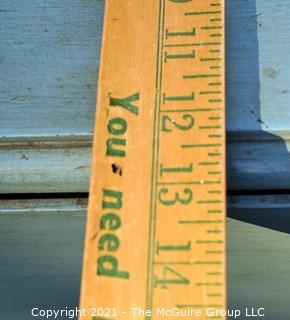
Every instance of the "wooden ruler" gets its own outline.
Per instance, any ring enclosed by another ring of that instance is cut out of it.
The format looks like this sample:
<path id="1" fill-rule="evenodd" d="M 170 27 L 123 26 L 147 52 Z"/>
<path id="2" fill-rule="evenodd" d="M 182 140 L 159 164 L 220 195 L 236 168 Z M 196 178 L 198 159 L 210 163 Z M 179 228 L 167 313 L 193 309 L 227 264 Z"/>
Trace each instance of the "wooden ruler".
<path id="1" fill-rule="evenodd" d="M 160 0 L 152 1 L 106 0 L 106 6 L 97 103 L 97 118 L 94 138 L 93 161 L 80 305 L 86 313 L 80 319 L 123 319 L 192 318 L 194 314 L 186 317 L 186 312 L 201 312 L 199 319 L 223 319 L 223 315 L 210 313 L 214 309 L 219 310 L 225 308 L 225 134 L 224 45 L 224 0 Z"/>

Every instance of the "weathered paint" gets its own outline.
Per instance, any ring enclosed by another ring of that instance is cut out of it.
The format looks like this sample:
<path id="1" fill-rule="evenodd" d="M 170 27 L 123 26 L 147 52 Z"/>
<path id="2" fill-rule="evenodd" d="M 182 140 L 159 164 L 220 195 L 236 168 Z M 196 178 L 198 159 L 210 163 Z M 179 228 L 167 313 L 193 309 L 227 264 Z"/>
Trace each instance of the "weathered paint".
<path id="1" fill-rule="evenodd" d="M 89 169 L 77 172 L 73 169 L 81 166 L 89 168 L 91 159 L 90 148 L 78 148 L 79 144 L 71 144 L 72 154 L 64 159 L 63 150 L 51 147 L 54 151 L 50 153 L 41 143 L 36 147 L 31 148 L 29 161 L 17 156 L 15 152 L 21 153 L 21 148 L 12 149 L 8 140 L 39 140 L 54 141 L 61 140 L 78 141 L 79 137 L 87 137 L 87 143 L 91 142 L 95 105 L 95 92 L 99 50 L 102 25 L 103 1 L 31 1 L 14 0 L 1 2 L 1 15 L 0 35 L 2 43 L 0 50 L 0 62 L 2 71 L 0 75 L 0 146 L 5 158 L 1 163 L 0 175 L 2 183 L 1 192 L 44 192 L 87 191 L 88 187 Z M 249 189 L 290 188 L 290 159 L 284 140 L 289 141 L 289 110 L 288 106 L 290 82 L 288 56 L 289 47 L 288 36 L 290 27 L 288 21 L 290 0 L 278 0 L 270 4 L 262 0 L 229 0 L 227 4 L 227 27 L 228 129 L 229 133 L 228 164 L 229 187 L 233 189 Z M 62 160 L 64 171 L 56 169 L 56 162 L 51 160 L 52 156 Z M 4 179 L 5 172 L 9 172 L 8 179 Z M 36 175 L 32 173 L 35 168 L 39 168 Z"/>

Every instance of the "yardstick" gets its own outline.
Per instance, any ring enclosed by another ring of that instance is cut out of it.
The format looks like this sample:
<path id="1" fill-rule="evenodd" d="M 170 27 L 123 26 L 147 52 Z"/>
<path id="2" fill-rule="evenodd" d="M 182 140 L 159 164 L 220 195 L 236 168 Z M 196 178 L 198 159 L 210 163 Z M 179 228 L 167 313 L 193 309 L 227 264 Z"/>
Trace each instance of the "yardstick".
<path id="1" fill-rule="evenodd" d="M 225 308 L 226 299 L 225 266 L 225 106 L 224 45 L 224 0 L 159 0 L 151 1 L 107 0 L 106 4 L 97 99 L 97 115 L 94 137 L 92 173 L 86 235 L 80 307 L 87 312 L 80 319 L 152 319 L 165 318 L 190 319 L 194 317 L 194 312 L 201 312 L 199 319 L 224 319 L 222 315 L 208 312 L 209 308 L 219 310 Z"/>

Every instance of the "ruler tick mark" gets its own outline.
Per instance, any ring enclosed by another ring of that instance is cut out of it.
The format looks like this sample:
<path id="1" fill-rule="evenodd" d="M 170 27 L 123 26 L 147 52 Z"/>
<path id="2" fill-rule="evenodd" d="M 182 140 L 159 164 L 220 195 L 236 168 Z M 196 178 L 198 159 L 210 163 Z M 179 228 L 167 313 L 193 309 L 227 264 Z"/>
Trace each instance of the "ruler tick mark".
<path id="1" fill-rule="evenodd" d="M 203 166 L 209 166 L 216 165 L 220 165 L 220 162 L 199 162 L 198 165 Z"/>
<path id="2" fill-rule="evenodd" d="M 162 112 L 180 112 L 182 113 L 187 112 L 207 112 L 216 111 L 220 111 L 220 109 L 216 108 L 198 108 L 194 109 L 164 109 L 159 111 Z"/>
<path id="3" fill-rule="evenodd" d="M 222 201 L 220 200 L 201 200 L 197 202 L 200 204 L 207 204 L 218 203 L 222 203 Z"/>
<path id="4" fill-rule="evenodd" d="M 208 174 L 211 175 L 218 175 L 222 173 L 221 171 L 209 171 Z"/>
<path id="5" fill-rule="evenodd" d="M 194 94 L 194 93 L 193 91 L 190 95 L 184 96 L 167 96 L 164 92 L 163 97 L 163 104 L 165 104 L 167 100 L 168 101 L 193 101 L 195 97 Z"/>
<path id="6" fill-rule="evenodd" d="M 221 29 L 224 27 L 222 26 L 204 26 L 200 28 L 203 30 L 210 30 Z"/>
<path id="7" fill-rule="evenodd" d="M 223 275 L 223 273 L 221 272 L 207 272 L 207 275 L 214 276 Z"/>
<path id="8" fill-rule="evenodd" d="M 201 126 L 198 128 L 203 129 L 207 130 L 206 129 L 210 130 L 213 129 L 220 129 L 223 127 L 221 126 L 218 125 L 214 126 Z"/>
<path id="9" fill-rule="evenodd" d="M 219 42 L 207 42 L 203 43 L 192 43 L 176 44 L 168 44 L 163 46 L 167 48 L 172 47 L 182 47 L 199 46 L 214 46 L 221 45 L 221 43 Z"/>
<path id="10" fill-rule="evenodd" d="M 218 91 L 201 91 L 200 94 L 202 95 L 206 95 L 211 94 L 209 95 L 214 94 L 222 94 L 222 91 L 216 90 Z"/>
<path id="11" fill-rule="evenodd" d="M 220 194 L 223 192 L 219 190 L 209 190 L 208 193 L 211 194 Z"/>
<path id="12" fill-rule="evenodd" d="M 223 220 L 179 220 L 179 223 L 182 224 L 204 224 L 219 223 L 223 223 Z"/>
<path id="13" fill-rule="evenodd" d="M 208 210 L 208 213 L 211 214 L 219 214 L 224 212 L 221 210 Z"/>
<path id="14" fill-rule="evenodd" d="M 210 234 L 219 234 L 223 233 L 222 230 L 207 230 L 207 233 Z"/>
<path id="15" fill-rule="evenodd" d="M 210 297 L 220 297 L 223 295 L 220 293 L 208 293 L 207 296 Z M 211 316 L 210 318 L 212 318 Z"/>
<path id="16" fill-rule="evenodd" d="M 217 153 L 208 153 L 208 156 L 211 157 L 217 157 L 221 156 L 221 153 L 215 152 Z"/>
<path id="17" fill-rule="evenodd" d="M 208 250 L 207 249 L 206 254 L 222 254 L 225 252 L 221 250 Z"/>
<path id="18" fill-rule="evenodd" d="M 210 78 L 221 77 L 221 74 L 194 74 L 190 75 L 191 74 L 187 75 L 183 75 L 183 78 L 186 79 L 204 78 Z"/>
<path id="19" fill-rule="evenodd" d="M 168 60 L 179 59 L 194 59 L 195 57 L 195 52 L 194 49 L 191 53 L 177 54 L 173 54 L 166 52 L 165 53 L 165 62 L 168 62 Z"/>
<path id="20" fill-rule="evenodd" d="M 210 37 L 222 37 L 222 34 L 218 33 L 214 33 L 216 34 L 210 34 Z"/>
<path id="21" fill-rule="evenodd" d="M 220 82 L 211 82 L 210 81 L 209 86 L 219 86 L 223 84 Z"/>
<path id="22" fill-rule="evenodd" d="M 183 148 L 200 148 L 198 147 L 202 148 L 215 147 L 220 147 L 223 145 L 219 143 L 215 143 L 217 144 L 185 144 L 180 146 Z M 218 155 L 222 155 L 220 154 L 219 154 Z M 214 154 L 216 155 L 218 154 Z"/>
<path id="23" fill-rule="evenodd" d="M 203 184 L 200 182 L 202 181 L 197 180 L 199 181 L 185 181 L 171 182 L 173 181 L 169 182 L 158 182 L 158 185 L 192 185 L 190 184 L 195 185 Z"/>
<path id="24" fill-rule="evenodd" d="M 220 14 L 223 12 L 221 11 L 194 11 L 190 12 L 185 12 L 186 17 L 187 16 L 194 15 L 207 15 L 216 14 Z"/>
<path id="25" fill-rule="evenodd" d="M 225 242 L 222 240 L 197 240 L 196 243 L 199 244 L 222 244 Z"/>
<path id="26" fill-rule="evenodd" d="M 208 120 L 218 120 L 223 119 L 219 116 L 212 116 L 208 117 Z"/>
<path id="27" fill-rule="evenodd" d="M 193 29 L 190 31 L 174 32 L 169 32 L 168 28 L 167 30 L 166 28 L 166 36 L 165 34 L 166 39 L 169 37 L 187 36 L 195 36 L 196 33 L 195 28 L 191 28 Z"/>

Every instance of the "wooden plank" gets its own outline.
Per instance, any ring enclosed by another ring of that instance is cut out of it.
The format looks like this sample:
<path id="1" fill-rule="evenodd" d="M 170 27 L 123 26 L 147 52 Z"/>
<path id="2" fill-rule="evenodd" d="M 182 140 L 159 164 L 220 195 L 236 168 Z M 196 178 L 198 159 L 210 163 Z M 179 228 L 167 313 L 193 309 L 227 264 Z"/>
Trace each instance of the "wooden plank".
<path id="1" fill-rule="evenodd" d="M 53 192 L 86 192 L 88 189 L 91 160 L 91 143 L 78 137 L 79 141 L 75 139 L 71 141 L 51 141 L 15 143 L 5 143 L 5 148 L 0 143 L 0 174 L 1 178 L 0 193 L 30 193 Z"/>
<path id="2" fill-rule="evenodd" d="M 230 0 L 227 4 L 227 93 L 228 130 L 231 142 L 228 149 L 228 169 L 229 187 L 233 189 L 276 189 L 289 188 L 290 168 L 289 141 L 289 87 L 290 83 L 288 58 L 289 42 L 285 41 L 290 31 L 288 20 L 290 0 L 278 0 L 270 4 L 260 0 L 249 1 Z"/>
<path id="3" fill-rule="evenodd" d="M 47 140 L 24 143 L 14 143 L 10 142 L 0 144 L 0 172 L 1 180 L 0 193 L 69 192 L 88 192 L 89 180 L 91 169 L 91 138 L 77 136 L 66 140 L 57 139 L 53 141 Z M 280 140 L 268 141 L 263 134 L 260 141 L 258 135 L 254 133 L 247 135 L 241 133 L 233 138 L 229 135 L 228 151 L 228 189 L 243 189 L 247 190 L 264 189 L 286 189 L 290 187 L 290 165 L 289 154 L 285 150 L 284 142 Z"/>
<path id="4" fill-rule="evenodd" d="M 0 36 L 1 40 L 0 57 L 1 72 L 0 77 L 0 139 L 10 137 L 21 138 L 26 137 L 30 141 L 30 137 L 84 135 L 91 134 L 94 118 L 99 49 L 101 37 L 103 9 L 103 1 L 40 0 L 36 1 L 31 0 L 23 1 L 1 1 L 1 14 Z"/>
<path id="5" fill-rule="evenodd" d="M 97 76 L 98 63 L 97 59 L 100 40 L 103 11 L 103 1 L 49 1 L 15 0 L 1 4 L 1 19 L 0 34 L 3 44 L 0 48 L 0 63 L 2 72 L 0 76 L 0 140 L 1 144 L 10 139 L 17 141 L 25 139 L 29 142 L 33 140 L 76 139 L 85 135 L 91 142 L 95 103 L 95 80 Z M 260 0 L 252 1 L 230 0 L 227 4 L 227 74 L 228 128 L 230 140 L 228 158 L 229 187 L 233 189 L 273 189 L 290 187 L 289 132 L 289 110 L 288 106 L 290 85 L 288 55 L 289 50 L 288 35 L 290 33 L 288 19 L 290 7 L 289 0 L 278 0 L 270 4 Z M 55 150 L 55 157 L 67 163 L 67 168 L 72 168 L 59 180 L 60 171 L 52 166 L 49 155 L 44 155 L 40 164 L 36 159 L 30 167 L 21 159 L 17 162 L 14 152 L 10 153 L 10 145 L 4 145 L 2 150 L 6 149 L 5 162 L 1 162 L 1 178 L 5 172 L 9 172 L 9 181 L 0 192 L 32 192 L 87 191 L 89 171 L 85 171 L 77 179 L 81 181 L 77 186 L 73 184 L 70 175 L 74 176 L 74 168 L 79 166 L 79 155 L 86 159 L 82 165 L 90 165 L 90 150 L 76 149 L 69 158 L 65 158 Z M 45 183 L 30 173 L 34 165 Z M 41 147 L 35 153 L 45 152 Z M 31 149 L 31 160 L 35 158 Z"/>

